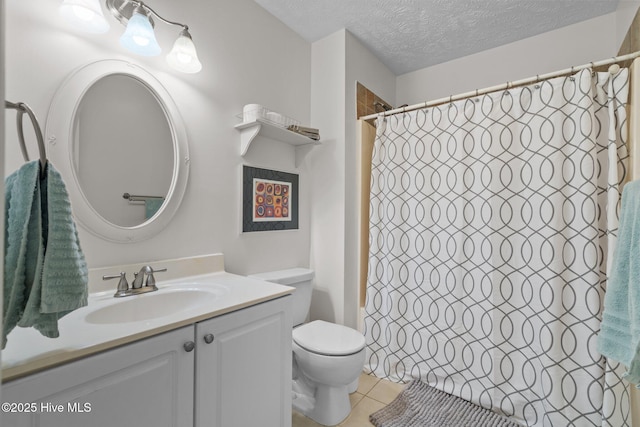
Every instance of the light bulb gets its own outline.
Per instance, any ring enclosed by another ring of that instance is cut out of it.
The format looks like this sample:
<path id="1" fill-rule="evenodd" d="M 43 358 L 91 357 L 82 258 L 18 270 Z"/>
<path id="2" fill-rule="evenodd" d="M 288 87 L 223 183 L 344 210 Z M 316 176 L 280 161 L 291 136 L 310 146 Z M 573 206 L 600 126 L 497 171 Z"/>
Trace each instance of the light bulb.
<path id="1" fill-rule="evenodd" d="M 156 40 L 154 32 L 150 22 L 147 16 L 141 13 L 137 9 L 129 20 L 125 31 L 119 40 L 121 45 L 134 53 L 145 56 L 155 56 L 161 54 L 161 49 Z"/>
<path id="2" fill-rule="evenodd" d="M 64 19 L 76 28 L 85 32 L 98 33 L 103 33 L 109 30 L 110 26 L 103 15 L 99 0 L 66 0 L 59 6 L 59 13 Z"/>
<path id="3" fill-rule="evenodd" d="M 176 40 L 170 53 L 167 55 L 166 60 L 171 67 L 179 71 L 187 73 L 197 73 L 203 68 L 198 58 L 195 46 L 187 29 L 186 28 L 181 31 L 179 36 Z"/>

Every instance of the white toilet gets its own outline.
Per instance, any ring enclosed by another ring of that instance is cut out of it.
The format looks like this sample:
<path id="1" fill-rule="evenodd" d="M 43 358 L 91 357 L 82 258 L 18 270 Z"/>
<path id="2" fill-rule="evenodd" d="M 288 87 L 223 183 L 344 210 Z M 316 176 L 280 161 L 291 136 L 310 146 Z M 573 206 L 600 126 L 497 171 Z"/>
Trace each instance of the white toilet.
<path id="1" fill-rule="evenodd" d="M 294 409 L 321 424 L 331 426 L 338 424 L 348 416 L 351 410 L 349 395 L 357 389 L 359 376 L 363 370 L 365 359 L 365 338 L 361 333 L 348 327 L 319 320 L 304 324 L 310 307 L 312 291 L 313 270 L 301 268 L 290 269 L 263 273 L 249 276 L 297 288 L 293 295 L 293 320 L 294 328 L 292 334 L 293 360 L 293 391 L 292 400 Z"/>

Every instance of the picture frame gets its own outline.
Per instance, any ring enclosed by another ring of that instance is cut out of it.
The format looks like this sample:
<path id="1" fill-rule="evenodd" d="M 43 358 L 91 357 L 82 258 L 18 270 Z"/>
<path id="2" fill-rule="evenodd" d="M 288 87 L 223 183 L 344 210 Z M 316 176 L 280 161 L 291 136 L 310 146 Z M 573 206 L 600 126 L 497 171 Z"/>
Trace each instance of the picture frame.
<path id="1" fill-rule="evenodd" d="M 297 174 L 243 165 L 243 188 L 242 192 L 243 210 L 242 232 L 294 230 L 299 228 L 298 209 L 299 178 Z"/>

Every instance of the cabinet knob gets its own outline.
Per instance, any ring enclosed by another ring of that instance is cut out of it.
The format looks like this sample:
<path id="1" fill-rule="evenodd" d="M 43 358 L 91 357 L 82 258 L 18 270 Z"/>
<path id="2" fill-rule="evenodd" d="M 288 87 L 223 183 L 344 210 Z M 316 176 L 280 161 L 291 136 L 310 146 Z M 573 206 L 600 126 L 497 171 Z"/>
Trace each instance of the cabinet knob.
<path id="1" fill-rule="evenodd" d="M 193 341 L 189 341 L 185 343 L 184 343 L 183 347 L 186 352 L 190 352 L 194 350 L 195 346 L 195 344 Z"/>
<path id="2" fill-rule="evenodd" d="M 212 334 L 206 334 L 204 337 L 204 339 L 205 343 L 209 344 L 213 342 L 214 340 L 214 335 Z"/>

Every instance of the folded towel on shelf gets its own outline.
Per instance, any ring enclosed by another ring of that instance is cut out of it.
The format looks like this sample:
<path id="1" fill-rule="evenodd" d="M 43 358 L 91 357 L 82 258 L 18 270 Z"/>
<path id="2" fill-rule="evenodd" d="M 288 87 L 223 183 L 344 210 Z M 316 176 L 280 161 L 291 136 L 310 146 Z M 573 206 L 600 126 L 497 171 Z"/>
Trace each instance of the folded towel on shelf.
<path id="1" fill-rule="evenodd" d="M 640 243 L 640 181 L 634 181 L 625 185 L 623 192 L 617 243 L 608 280 L 604 303 L 604 311 L 598 341 L 598 351 L 603 355 L 609 358 L 622 363 L 628 368 L 624 376 L 630 382 L 636 385 L 640 384 Z"/>
<path id="2" fill-rule="evenodd" d="M 307 127 L 305 127 L 297 125 L 294 125 L 289 127 L 290 128 L 295 128 L 295 130 L 302 132 L 315 134 L 319 134 L 319 129 Z"/>
<path id="3" fill-rule="evenodd" d="M 33 327 L 49 338 L 59 337 L 57 320 L 72 311 L 87 304 L 88 288 L 88 272 L 86 262 L 80 246 L 76 227 L 73 221 L 70 202 L 61 176 L 49 162 L 41 179 L 39 161 L 34 161 L 26 164 L 5 180 L 6 193 L 5 242 L 3 322 L 2 349 L 6 344 L 6 337 L 15 326 Z"/>
<path id="4" fill-rule="evenodd" d="M 291 131 L 302 135 L 310 138 L 317 141 L 320 140 L 319 130 L 317 129 L 299 126 L 300 125 L 292 125 L 287 128 L 287 129 Z"/>

